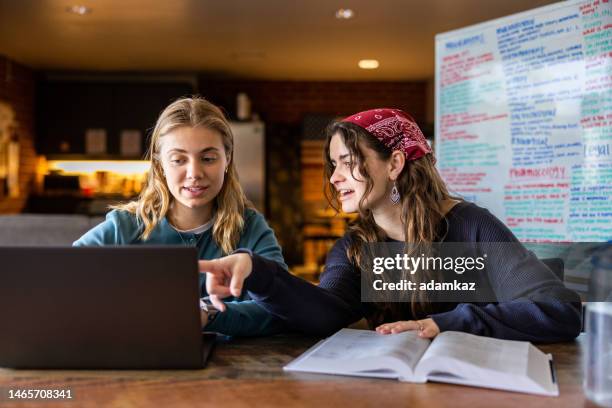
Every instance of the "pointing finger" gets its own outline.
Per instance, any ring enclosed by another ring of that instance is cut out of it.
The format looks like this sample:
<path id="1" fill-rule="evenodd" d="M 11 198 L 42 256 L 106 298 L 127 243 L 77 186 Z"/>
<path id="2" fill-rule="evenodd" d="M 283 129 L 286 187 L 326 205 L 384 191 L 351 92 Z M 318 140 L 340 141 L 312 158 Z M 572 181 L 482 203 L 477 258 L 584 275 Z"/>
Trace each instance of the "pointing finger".
<path id="1" fill-rule="evenodd" d="M 199 271 L 202 272 L 206 272 L 213 273 L 218 272 L 220 271 L 220 267 L 219 263 L 214 260 L 199 260 L 198 263 Z"/>

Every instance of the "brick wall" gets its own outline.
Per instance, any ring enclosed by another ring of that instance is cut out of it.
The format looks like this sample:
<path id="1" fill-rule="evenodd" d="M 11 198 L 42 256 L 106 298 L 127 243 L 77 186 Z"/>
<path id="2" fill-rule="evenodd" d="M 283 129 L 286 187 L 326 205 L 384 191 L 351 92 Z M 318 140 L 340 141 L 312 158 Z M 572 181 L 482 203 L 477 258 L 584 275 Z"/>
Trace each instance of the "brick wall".
<path id="1" fill-rule="evenodd" d="M 0 101 L 7 103 L 12 107 L 15 113 L 17 124 L 17 133 L 20 145 L 20 170 L 19 174 L 20 198 L 0 198 L 0 213 L 16 213 L 21 211 L 24 206 L 29 192 L 31 188 L 36 166 L 36 153 L 34 149 L 34 132 L 35 80 L 33 71 L 3 56 L 0 56 Z"/>
<path id="2" fill-rule="evenodd" d="M 267 218 L 283 248 L 285 259 L 289 265 L 302 264 L 302 227 L 304 223 L 300 153 L 302 132 L 301 125 L 306 115 L 341 116 L 376 107 L 397 107 L 410 113 L 422 125 L 428 118 L 428 85 L 426 81 L 420 82 L 328 82 L 217 80 L 200 77 L 198 81 L 200 93 L 212 102 L 225 108 L 230 117 L 235 117 L 236 105 L 236 95 L 240 92 L 246 92 L 251 99 L 253 111 L 258 113 L 266 125 Z"/>
<path id="3" fill-rule="evenodd" d="M 217 104 L 224 106 L 231 115 L 235 114 L 235 98 L 238 92 L 246 92 L 252 101 L 253 111 L 259 113 L 266 122 L 279 123 L 300 124 L 305 114 L 311 113 L 337 115 L 346 115 L 375 107 L 396 107 L 409 112 L 420 124 L 426 120 L 427 102 L 427 82 L 317 82 L 295 81 L 260 81 L 212 80 L 199 78 L 199 87 L 201 94 Z"/>

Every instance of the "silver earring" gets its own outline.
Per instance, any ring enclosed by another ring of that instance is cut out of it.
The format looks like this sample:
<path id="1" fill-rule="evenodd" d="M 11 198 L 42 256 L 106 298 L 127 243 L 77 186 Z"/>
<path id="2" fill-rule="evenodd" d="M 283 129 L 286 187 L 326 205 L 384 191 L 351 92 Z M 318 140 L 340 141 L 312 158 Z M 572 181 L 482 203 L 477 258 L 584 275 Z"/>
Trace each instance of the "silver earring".
<path id="1" fill-rule="evenodd" d="M 397 187 L 396 183 L 395 181 L 390 194 L 390 200 L 393 204 L 397 204 L 401 201 L 400 200 L 401 197 Z"/>

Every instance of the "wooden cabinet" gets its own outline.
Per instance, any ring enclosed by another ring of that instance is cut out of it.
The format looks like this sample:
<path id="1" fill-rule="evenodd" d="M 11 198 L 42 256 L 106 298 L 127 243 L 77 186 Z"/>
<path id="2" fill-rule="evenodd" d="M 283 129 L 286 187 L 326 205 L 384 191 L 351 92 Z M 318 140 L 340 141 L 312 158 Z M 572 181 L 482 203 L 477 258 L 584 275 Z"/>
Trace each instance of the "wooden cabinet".
<path id="1" fill-rule="evenodd" d="M 145 151 L 147 137 L 154 126 L 159 113 L 172 101 L 182 96 L 191 95 L 194 91 L 193 86 L 187 82 L 102 82 L 43 80 L 38 85 L 36 119 L 37 126 L 36 145 L 38 153 L 48 155 L 85 154 L 85 134 L 88 129 L 106 129 L 106 151 L 107 155 L 120 155 L 120 135 L 122 130 L 139 130 L 142 135 L 142 152 Z"/>

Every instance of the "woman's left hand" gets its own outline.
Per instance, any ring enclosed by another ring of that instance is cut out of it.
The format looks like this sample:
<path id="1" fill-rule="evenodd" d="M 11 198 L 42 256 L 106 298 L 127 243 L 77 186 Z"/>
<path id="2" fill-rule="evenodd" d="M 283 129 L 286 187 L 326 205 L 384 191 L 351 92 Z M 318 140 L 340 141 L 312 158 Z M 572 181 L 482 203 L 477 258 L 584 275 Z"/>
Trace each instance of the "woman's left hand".
<path id="1" fill-rule="evenodd" d="M 426 338 L 433 338 L 440 333 L 440 329 L 433 319 L 427 318 L 428 319 L 404 321 L 399 321 L 391 323 L 382 324 L 376 328 L 376 331 L 381 334 L 393 334 L 411 330 L 417 330 L 419 337 Z"/>

